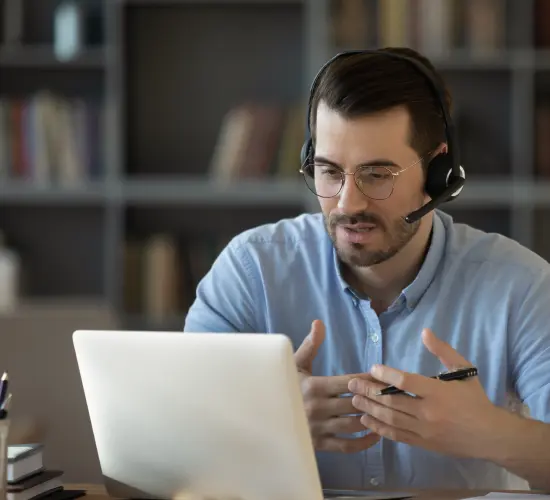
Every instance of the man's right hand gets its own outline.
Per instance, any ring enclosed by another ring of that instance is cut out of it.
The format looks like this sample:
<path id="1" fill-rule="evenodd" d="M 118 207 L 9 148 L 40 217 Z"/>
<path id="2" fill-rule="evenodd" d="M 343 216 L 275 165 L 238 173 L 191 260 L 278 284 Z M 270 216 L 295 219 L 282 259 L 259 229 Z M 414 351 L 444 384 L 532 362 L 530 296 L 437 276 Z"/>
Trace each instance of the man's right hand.
<path id="1" fill-rule="evenodd" d="M 315 320 L 312 324 L 311 331 L 294 354 L 299 373 L 302 393 L 314 447 L 317 451 L 336 451 L 346 453 L 355 453 L 371 447 L 380 440 L 380 436 L 371 432 L 365 436 L 344 438 L 336 435 L 349 434 L 366 431 L 365 427 L 360 423 L 360 416 L 356 416 L 357 410 L 351 403 L 351 397 L 342 397 L 343 394 L 349 394 L 348 384 L 351 379 L 359 377 L 370 378 L 369 374 L 353 374 L 338 376 L 312 376 L 312 367 L 313 361 L 325 337 L 325 329 L 323 323 L 319 320 Z"/>

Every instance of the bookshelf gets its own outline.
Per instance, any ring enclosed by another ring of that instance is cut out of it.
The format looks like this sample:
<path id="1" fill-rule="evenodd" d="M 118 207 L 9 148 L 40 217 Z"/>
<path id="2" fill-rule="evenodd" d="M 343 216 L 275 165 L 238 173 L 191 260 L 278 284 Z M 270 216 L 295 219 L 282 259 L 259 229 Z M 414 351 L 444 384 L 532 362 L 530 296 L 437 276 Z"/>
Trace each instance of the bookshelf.
<path id="1" fill-rule="evenodd" d="M 433 43 L 442 32 L 424 30 L 422 41 L 414 29 L 399 29 L 399 17 L 412 18 L 425 1 L 331 0 L 87 0 L 100 10 L 104 35 L 101 44 L 89 44 L 71 60 L 61 61 L 54 53 L 53 18 L 59 0 L 23 0 L 22 43 L 0 46 L 0 99 L 28 99 L 44 89 L 72 100 L 90 100 L 101 110 L 93 148 L 95 163 L 75 176 L 67 165 L 68 179 L 42 180 L 24 175 L 12 175 L 0 167 L 0 226 L 9 244 L 21 253 L 25 267 L 26 292 L 33 297 L 92 296 L 110 303 L 131 328 L 182 328 L 185 311 L 193 297 L 194 287 L 230 236 L 250 227 L 318 208 L 297 172 L 305 121 L 305 101 L 312 78 L 327 58 L 341 50 L 389 43 L 438 48 L 439 52 L 425 51 L 442 73 L 454 92 L 455 112 L 469 182 L 458 200 L 443 208 L 458 220 L 512 237 L 550 260 L 550 149 L 543 141 L 550 132 L 550 25 L 542 28 L 539 0 L 474 0 L 485 23 L 464 30 L 464 21 L 472 16 L 472 1 L 430 0 L 431 15 L 451 16 L 453 38 Z M 256 138 L 243 157 L 235 147 L 222 149 L 223 133 L 243 137 L 251 123 Z M 497 16 L 492 18 L 495 6 L 505 7 Z M 491 30 L 489 26 L 506 26 L 505 31 Z M 263 122 L 251 122 L 250 117 L 263 116 Z M 9 0 L 0 0 L 0 12 Z"/>

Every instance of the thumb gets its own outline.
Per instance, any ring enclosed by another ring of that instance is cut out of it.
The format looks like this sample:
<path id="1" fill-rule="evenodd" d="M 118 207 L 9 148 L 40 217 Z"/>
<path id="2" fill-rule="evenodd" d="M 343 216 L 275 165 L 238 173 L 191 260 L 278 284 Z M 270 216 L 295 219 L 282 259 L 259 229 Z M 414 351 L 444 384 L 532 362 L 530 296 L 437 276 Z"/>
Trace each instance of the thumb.
<path id="1" fill-rule="evenodd" d="M 452 347 L 444 341 L 436 337 L 432 330 L 425 328 L 422 332 L 422 339 L 424 344 L 429 351 L 440 360 L 443 365 L 450 371 L 451 371 L 461 368 L 474 366 L 463 357 Z"/>
<path id="2" fill-rule="evenodd" d="M 311 373 L 313 360 L 316 356 L 319 349 L 325 338 L 325 328 L 323 322 L 320 320 L 314 320 L 312 323 L 310 332 L 296 351 L 294 356 L 297 365 L 299 369 L 307 371 Z"/>

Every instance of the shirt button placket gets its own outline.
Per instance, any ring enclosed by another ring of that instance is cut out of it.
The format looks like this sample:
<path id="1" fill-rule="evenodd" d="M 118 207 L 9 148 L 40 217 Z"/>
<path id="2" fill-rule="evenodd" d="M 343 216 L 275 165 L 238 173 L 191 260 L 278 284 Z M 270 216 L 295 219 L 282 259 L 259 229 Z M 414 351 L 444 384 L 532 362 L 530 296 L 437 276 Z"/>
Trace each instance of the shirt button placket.
<path id="1" fill-rule="evenodd" d="M 383 346 L 382 330 L 379 318 L 367 303 L 362 304 L 363 313 L 369 325 L 368 336 L 366 344 L 364 363 L 366 370 L 370 370 L 373 364 L 381 364 L 383 360 L 382 350 Z M 384 482 L 384 477 L 382 455 L 382 443 L 380 442 L 364 453 L 364 472 L 365 486 L 381 486 Z"/>

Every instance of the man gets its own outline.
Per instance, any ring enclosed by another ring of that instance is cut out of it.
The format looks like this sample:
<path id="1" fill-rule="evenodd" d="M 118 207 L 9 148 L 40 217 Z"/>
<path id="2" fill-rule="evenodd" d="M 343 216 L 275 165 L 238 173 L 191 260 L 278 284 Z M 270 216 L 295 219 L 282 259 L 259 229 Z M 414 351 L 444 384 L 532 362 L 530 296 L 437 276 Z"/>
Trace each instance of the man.
<path id="1" fill-rule="evenodd" d="M 318 197 L 322 214 L 309 214 L 252 229 L 232 239 L 199 286 L 184 329 L 191 332 L 269 332 L 288 334 L 295 346 L 304 399 L 324 488 L 421 487 L 509 489 L 530 487 L 550 490 L 550 266 L 545 260 L 510 239 L 457 223 L 438 209 L 411 223 L 403 218 L 430 200 L 426 190 L 428 173 L 438 155 L 451 154 L 438 102 L 425 77 L 409 63 L 390 54 L 405 54 L 422 63 L 439 79 L 429 61 L 410 49 L 385 49 L 376 54 L 354 54 L 334 60 L 321 74 L 312 99 L 309 120 L 313 146 L 303 170 L 308 186 Z M 464 366 L 477 366 L 480 376 L 461 381 L 443 382 L 429 376 Z M 531 419 L 510 411 L 515 396 L 529 408 Z M 391 384 L 405 390 L 406 394 L 377 396 L 377 390 Z"/>

